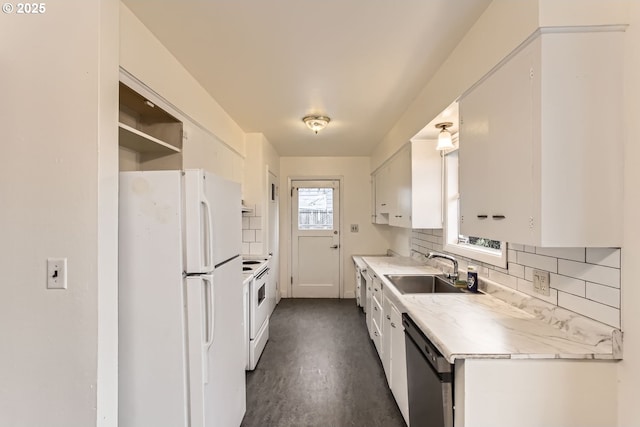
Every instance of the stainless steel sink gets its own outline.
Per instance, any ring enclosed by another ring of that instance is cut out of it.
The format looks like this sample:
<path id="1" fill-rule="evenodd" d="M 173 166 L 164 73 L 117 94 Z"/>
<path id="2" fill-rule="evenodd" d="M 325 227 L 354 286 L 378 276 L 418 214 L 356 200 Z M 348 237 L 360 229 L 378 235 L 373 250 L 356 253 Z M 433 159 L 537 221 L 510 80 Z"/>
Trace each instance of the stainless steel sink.
<path id="1" fill-rule="evenodd" d="M 443 276 L 438 275 L 386 275 L 386 277 L 398 290 L 401 294 L 430 293 L 468 293 L 454 286 Z"/>

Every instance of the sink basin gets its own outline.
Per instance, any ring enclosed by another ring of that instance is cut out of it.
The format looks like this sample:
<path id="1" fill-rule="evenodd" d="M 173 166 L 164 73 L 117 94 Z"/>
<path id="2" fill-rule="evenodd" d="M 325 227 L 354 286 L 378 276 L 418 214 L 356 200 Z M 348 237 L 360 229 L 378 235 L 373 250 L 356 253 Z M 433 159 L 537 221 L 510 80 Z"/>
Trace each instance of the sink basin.
<path id="1" fill-rule="evenodd" d="M 441 275 L 386 275 L 386 277 L 398 290 L 402 294 L 429 293 L 468 293 L 454 286 Z"/>

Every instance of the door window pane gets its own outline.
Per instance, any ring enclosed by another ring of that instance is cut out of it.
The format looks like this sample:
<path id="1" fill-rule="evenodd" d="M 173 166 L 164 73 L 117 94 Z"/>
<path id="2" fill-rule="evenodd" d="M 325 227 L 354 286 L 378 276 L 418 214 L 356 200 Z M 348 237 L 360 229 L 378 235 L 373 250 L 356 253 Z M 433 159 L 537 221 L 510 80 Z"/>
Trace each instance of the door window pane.
<path id="1" fill-rule="evenodd" d="M 333 188 L 298 188 L 298 230 L 333 230 Z"/>

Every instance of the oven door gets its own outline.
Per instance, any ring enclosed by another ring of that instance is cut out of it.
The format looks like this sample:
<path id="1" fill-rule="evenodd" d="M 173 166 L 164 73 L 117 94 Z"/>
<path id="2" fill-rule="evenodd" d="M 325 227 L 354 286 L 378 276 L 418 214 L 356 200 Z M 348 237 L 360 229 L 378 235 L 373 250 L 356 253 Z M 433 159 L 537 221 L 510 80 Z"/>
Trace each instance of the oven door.
<path id="1" fill-rule="evenodd" d="M 269 268 L 266 268 L 257 273 L 251 284 L 250 297 L 250 321 L 251 325 L 250 332 L 250 338 L 255 339 L 261 327 L 269 316 L 269 308 L 267 290 L 267 280 Z"/>

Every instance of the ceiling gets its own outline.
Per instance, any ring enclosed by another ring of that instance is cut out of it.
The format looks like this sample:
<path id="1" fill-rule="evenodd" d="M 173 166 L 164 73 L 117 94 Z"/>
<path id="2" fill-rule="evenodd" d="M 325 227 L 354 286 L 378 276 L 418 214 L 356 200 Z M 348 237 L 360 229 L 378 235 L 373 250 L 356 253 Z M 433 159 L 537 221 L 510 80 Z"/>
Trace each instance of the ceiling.
<path id="1" fill-rule="evenodd" d="M 262 132 L 282 156 L 367 156 L 391 129 L 448 55 L 489 4 L 490 0 L 326 0 L 322 2 L 303 0 L 281 0 L 259 1 L 237 0 L 122 0 L 200 83 L 245 132 Z M 305 126 L 301 119 L 308 114 L 326 115 L 332 119 L 328 127 L 316 135 Z M 434 118 L 425 116 L 425 125 Z"/>

